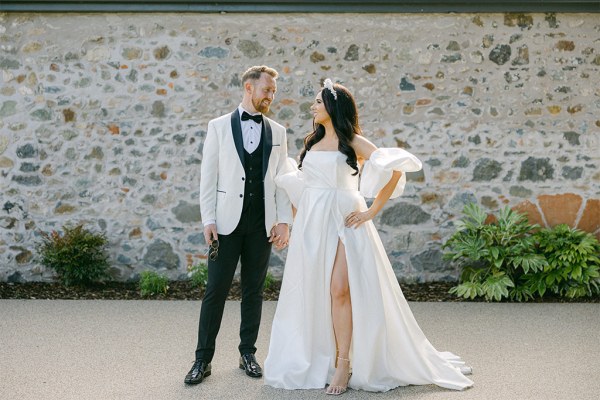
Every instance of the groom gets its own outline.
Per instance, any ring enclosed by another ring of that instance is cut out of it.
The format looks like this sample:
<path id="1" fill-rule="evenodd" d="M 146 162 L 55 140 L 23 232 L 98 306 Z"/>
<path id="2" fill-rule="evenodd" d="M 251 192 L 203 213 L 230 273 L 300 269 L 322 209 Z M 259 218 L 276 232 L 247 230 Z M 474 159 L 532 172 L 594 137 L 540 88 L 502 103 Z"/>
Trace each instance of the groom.
<path id="1" fill-rule="evenodd" d="M 200 201 L 205 240 L 209 245 L 208 270 L 208 280 L 200 314 L 197 346 L 193 366 L 185 378 L 186 384 L 197 384 L 211 374 L 211 363 L 215 350 L 215 341 L 220 327 L 226 298 L 229 291 L 237 264 L 241 261 L 241 284 L 242 288 L 239 367 L 252 377 L 262 377 L 262 370 L 254 355 L 261 315 L 264 285 L 272 243 L 280 250 L 287 245 L 292 214 L 290 202 L 283 190 L 276 188 L 273 179 L 284 168 L 287 158 L 286 128 L 262 115 L 267 112 L 274 98 L 278 73 L 273 69 L 266 66 L 253 66 L 242 75 L 243 100 L 235 111 L 210 121 L 204 145 L 201 169 Z"/>

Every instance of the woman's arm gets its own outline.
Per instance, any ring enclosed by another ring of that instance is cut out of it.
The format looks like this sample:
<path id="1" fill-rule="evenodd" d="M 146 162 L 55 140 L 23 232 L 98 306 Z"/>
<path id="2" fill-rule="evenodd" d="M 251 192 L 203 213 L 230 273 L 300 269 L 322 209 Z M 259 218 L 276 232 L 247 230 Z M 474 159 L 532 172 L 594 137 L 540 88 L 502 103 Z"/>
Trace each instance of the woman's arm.
<path id="1" fill-rule="evenodd" d="M 393 171 L 392 176 L 390 180 L 382 189 L 377 195 L 369 209 L 372 214 L 371 219 L 375 217 L 379 211 L 380 211 L 391 196 L 398 182 L 402 175 L 402 171 Z"/>
<path id="2" fill-rule="evenodd" d="M 399 171 L 393 171 L 392 176 L 388 183 L 380 190 L 368 210 L 364 212 L 356 211 L 352 212 L 346 217 L 345 222 L 346 227 L 358 227 L 363 223 L 374 218 L 383 207 L 392 195 L 397 184 L 403 173 Z M 358 157 L 368 160 L 370 156 L 377 148 L 374 144 L 367 139 L 361 136 L 356 136 L 353 141 L 352 145 Z"/>
<path id="3" fill-rule="evenodd" d="M 383 207 L 391 196 L 398 182 L 402 175 L 402 171 L 393 171 L 391 179 L 380 191 L 367 211 L 363 212 L 357 211 L 351 213 L 346 217 L 345 224 L 346 227 L 357 227 L 368 220 L 372 220 Z"/>

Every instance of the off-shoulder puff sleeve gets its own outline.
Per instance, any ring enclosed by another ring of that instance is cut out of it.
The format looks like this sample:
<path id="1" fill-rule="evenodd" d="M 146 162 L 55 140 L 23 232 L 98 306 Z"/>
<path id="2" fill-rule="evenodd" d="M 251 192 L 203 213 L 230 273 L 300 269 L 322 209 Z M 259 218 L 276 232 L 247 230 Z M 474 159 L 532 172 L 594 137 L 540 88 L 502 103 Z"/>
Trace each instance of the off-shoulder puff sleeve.
<path id="1" fill-rule="evenodd" d="M 371 154 L 369 159 L 365 163 L 362 169 L 359 188 L 361 195 L 368 198 L 372 198 L 376 197 L 380 190 L 390 181 L 393 171 L 401 171 L 402 175 L 397 184 L 390 198 L 395 198 L 401 195 L 404 189 L 406 182 L 406 172 L 414 172 L 422 169 L 422 163 L 418 158 L 406 150 L 398 148 L 379 148 Z"/>
<path id="2" fill-rule="evenodd" d="M 304 189 L 303 171 L 299 170 L 296 162 L 293 158 L 289 158 L 288 157 L 286 167 L 273 179 L 277 187 L 284 189 L 293 205 L 293 206 L 297 208 L 301 196 Z"/>

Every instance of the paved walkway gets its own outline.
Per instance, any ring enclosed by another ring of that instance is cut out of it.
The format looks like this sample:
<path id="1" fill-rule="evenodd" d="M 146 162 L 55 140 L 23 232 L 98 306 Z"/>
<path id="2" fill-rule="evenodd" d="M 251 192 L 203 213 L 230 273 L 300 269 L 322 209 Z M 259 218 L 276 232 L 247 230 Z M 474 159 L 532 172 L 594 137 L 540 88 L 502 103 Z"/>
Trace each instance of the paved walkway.
<path id="1" fill-rule="evenodd" d="M 237 367 L 237 334 L 239 323 L 239 302 L 228 302 L 213 365 L 213 374 L 198 386 L 185 386 L 182 381 L 192 362 L 200 301 L 94 301 L 0 300 L 0 398 L 4 400 L 135 399 L 153 400 L 204 399 L 326 399 L 321 390 L 286 391 L 264 386 L 261 379 L 248 378 Z M 430 341 L 440 350 L 450 350 L 462 356 L 474 369 L 475 386 L 463 392 L 448 391 L 431 385 L 402 387 L 383 394 L 350 390 L 342 399 L 458 399 L 462 400 L 527 399 L 600 399 L 600 304 L 496 304 L 474 303 L 411 303 L 413 312 Z M 257 358 L 262 362 L 265 357 L 276 302 L 266 302 L 264 308 L 262 329 L 259 337 Z"/>

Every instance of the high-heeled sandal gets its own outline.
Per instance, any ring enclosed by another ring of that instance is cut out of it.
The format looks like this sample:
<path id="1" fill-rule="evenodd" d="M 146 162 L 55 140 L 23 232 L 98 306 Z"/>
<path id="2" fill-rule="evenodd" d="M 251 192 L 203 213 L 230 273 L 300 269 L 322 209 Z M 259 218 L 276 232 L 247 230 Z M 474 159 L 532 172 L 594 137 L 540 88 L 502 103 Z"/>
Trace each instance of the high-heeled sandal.
<path id="1" fill-rule="evenodd" d="M 326 388 L 325 393 L 325 394 L 330 395 L 341 395 L 348 391 L 348 384 L 352 374 L 350 367 L 349 370 L 347 380 L 345 385 L 344 386 L 338 385 L 330 385 Z M 336 357 L 336 369 L 338 364 L 338 360 L 346 361 L 349 365 L 351 360 L 340 357 Z"/>

